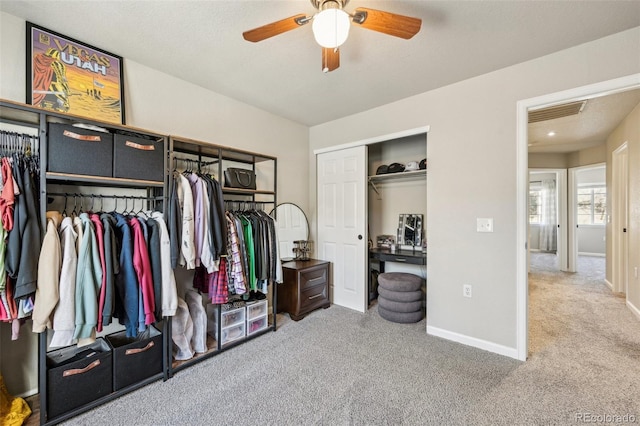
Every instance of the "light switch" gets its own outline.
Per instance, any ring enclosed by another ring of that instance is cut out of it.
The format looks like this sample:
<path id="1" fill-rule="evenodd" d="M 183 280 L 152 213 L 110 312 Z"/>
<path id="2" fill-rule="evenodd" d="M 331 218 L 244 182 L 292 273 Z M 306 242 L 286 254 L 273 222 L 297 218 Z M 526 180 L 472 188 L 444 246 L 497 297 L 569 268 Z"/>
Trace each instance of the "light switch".
<path id="1" fill-rule="evenodd" d="M 493 218 L 477 218 L 477 232 L 493 232 Z"/>

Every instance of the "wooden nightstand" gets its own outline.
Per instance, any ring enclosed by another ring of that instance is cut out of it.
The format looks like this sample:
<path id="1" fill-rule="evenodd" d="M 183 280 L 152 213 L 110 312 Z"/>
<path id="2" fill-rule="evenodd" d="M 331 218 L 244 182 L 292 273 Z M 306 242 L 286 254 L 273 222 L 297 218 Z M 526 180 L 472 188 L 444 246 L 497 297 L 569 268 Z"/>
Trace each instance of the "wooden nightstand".
<path id="1" fill-rule="evenodd" d="M 329 268 L 330 262 L 312 259 L 305 261 L 300 260 L 287 262 L 282 265 L 284 282 L 277 287 L 277 308 L 278 312 L 285 312 L 289 313 L 292 319 L 297 321 L 303 318 L 310 312 L 321 307 L 326 308 L 330 307 L 329 292 Z"/>

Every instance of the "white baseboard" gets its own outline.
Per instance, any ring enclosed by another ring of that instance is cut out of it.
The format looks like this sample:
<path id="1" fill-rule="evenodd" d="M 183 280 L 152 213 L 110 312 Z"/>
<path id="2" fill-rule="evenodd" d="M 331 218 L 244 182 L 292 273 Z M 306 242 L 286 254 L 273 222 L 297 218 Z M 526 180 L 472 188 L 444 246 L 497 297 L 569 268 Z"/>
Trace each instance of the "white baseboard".
<path id="1" fill-rule="evenodd" d="M 628 299 L 626 302 L 626 303 L 629 308 L 633 314 L 637 317 L 638 320 L 640 320 L 640 309 L 639 309 L 632 304 Z"/>
<path id="2" fill-rule="evenodd" d="M 606 285 L 610 288 L 611 291 L 613 291 L 613 287 L 612 283 L 610 283 L 606 278 L 605 281 Z"/>
<path id="3" fill-rule="evenodd" d="M 582 252 L 578 252 L 579 257 L 580 256 L 584 256 L 601 257 L 606 257 L 606 254 L 602 253 L 598 253 Z"/>
<path id="4" fill-rule="evenodd" d="M 477 348 L 501 355 L 513 358 L 518 360 L 518 352 L 516 348 L 508 347 L 484 340 L 464 335 L 439 328 L 427 325 L 427 334 L 439 337 L 459 343 Z"/>
<path id="5" fill-rule="evenodd" d="M 38 393 L 38 388 L 34 388 L 29 390 L 28 390 L 20 394 L 14 395 L 15 397 L 26 398 L 34 395 Z"/>

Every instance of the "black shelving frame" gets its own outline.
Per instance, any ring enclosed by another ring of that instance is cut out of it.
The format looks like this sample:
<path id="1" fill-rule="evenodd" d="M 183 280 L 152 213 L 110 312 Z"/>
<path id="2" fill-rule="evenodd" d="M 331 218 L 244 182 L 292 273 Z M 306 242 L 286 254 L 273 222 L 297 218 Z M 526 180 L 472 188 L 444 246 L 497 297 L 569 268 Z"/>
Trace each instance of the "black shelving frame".
<path id="1" fill-rule="evenodd" d="M 28 105 L 0 99 L 0 122 L 38 130 L 39 139 L 40 171 L 39 182 L 40 215 L 44 234 L 46 227 L 47 196 L 61 196 L 61 194 L 48 191 L 48 184 L 58 185 L 144 189 L 147 195 L 146 199 L 161 201 L 165 216 L 168 204 L 169 190 L 175 164 L 179 157 L 186 154 L 196 156 L 199 165 L 216 166 L 218 179 L 223 186 L 224 161 L 248 164 L 255 173 L 257 163 L 273 161 L 273 190 L 252 190 L 222 187 L 224 195 L 233 198 L 226 201 L 251 202 L 258 204 L 273 204 L 274 212 L 277 205 L 277 161 L 276 157 L 195 140 L 162 134 L 133 127 L 97 121 L 78 116 L 53 112 Z M 163 140 L 164 146 L 164 181 L 155 181 L 92 176 L 87 175 L 47 172 L 47 148 L 48 124 L 54 122 L 72 124 L 79 123 L 90 124 L 104 128 L 111 132 L 123 131 L 131 134 Z M 274 282 L 272 286 L 272 321 L 267 328 L 252 335 L 221 345 L 221 308 L 217 309 L 218 338 L 215 349 L 173 366 L 171 327 L 171 317 L 164 317 L 155 324 L 161 323 L 163 351 L 162 372 L 52 418 L 47 415 L 47 360 L 48 330 L 38 335 L 38 384 L 41 425 L 55 425 L 158 380 L 167 381 L 178 371 L 277 329 L 277 286 Z M 233 197 L 245 197 L 237 200 Z"/>
<path id="2" fill-rule="evenodd" d="M 170 163 L 173 167 L 177 159 L 184 159 L 183 155 L 190 155 L 196 157 L 194 161 L 198 164 L 205 165 L 217 165 L 217 171 L 216 176 L 221 185 L 224 196 L 240 196 L 249 197 L 250 200 L 237 200 L 225 198 L 225 201 L 273 204 L 274 210 L 277 203 L 277 157 L 237 149 L 226 146 L 174 136 L 169 136 Z M 255 164 L 267 161 L 273 162 L 273 190 L 263 190 L 259 189 L 253 190 L 225 187 L 223 182 L 224 162 L 231 162 L 240 163 L 251 166 L 252 171 L 256 171 Z M 272 283 L 272 321 L 267 328 L 251 335 L 225 344 L 221 344 L 222 328 L 222 323 L 221 319 L 222 313 L 221 305 L 217 305 L 216 314 L 217 338 L 215 348 L 188 360 L 182 361 L 174 367 L 173 362 L 169 362 L 169 377 L 182 370 L 244 343 L 271 331 L 277 331 L 277 285 Z M 271 197 L 269 201 L 256 201 L 256 195 Z M 170 345 L 167 349 L 167 358 L 173 360 L 172 349 Z M 172 180 L 174 173 L 170 173 Z M 168 328 L 171 332 L 171 323 Z"/>
<path id="3" fill-rule="evenodd" d="M 48 192 L 48 184 L 84 185 L 94 187 L 122 187 L 143 189 L 147 191 L 147 198 L 162 201 L 163 211 L 167 203 L 167 155 L 164 155 L 163 165 L 165 172 L 163 181 L 153 181 L 130 179 L 101 177 L 47 172 L 48 158 L 48 123 L 59 122 L 70 124 L 81 123 L 95 125 L 106 129 L 110 132 L 121 131 L 162 140 L 164 152 L 168 152 L 168 137 L 157 133 L 127 126 L 91 120 L 82 117 L 57 113 L 5 100 L 0 100 L 0 121 L 6 123 L 19 126 L 38 129 L 40 166 L 39 187 L 40 212 L 42 231 L 46 231 L 46 215 Z M 38 384 L 40 411 L 39 424 L 44 425 L 55 425 L 148 384 L 161 379 L 165 381 L 169 378 L 168 358 L 163 350 L 162 371 L 128 387 L 112 392 L 108 395 L 49 419 L 47 411 L 47 360 L 48 330 L 38 334 Z M 164 347 L 170 346 L 169 321 L 166 317 L 156 322 L 156 324 L 162 323 L 162 338 Z"/>

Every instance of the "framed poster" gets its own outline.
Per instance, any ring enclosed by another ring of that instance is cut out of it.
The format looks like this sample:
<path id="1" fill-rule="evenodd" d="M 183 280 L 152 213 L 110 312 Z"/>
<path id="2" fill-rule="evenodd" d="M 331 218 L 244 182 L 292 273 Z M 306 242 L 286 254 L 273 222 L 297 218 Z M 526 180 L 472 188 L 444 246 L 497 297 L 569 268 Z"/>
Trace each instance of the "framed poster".
<path id="1" fill-rule="evenodd" d="M 27 103 L 44 109 L 86 117 L 92 119 L 119 124 L 125 124 L 123 72 L 123 66 L 121 57 L 49 30 L 27 21 Z"/>

